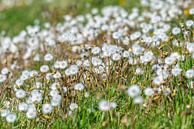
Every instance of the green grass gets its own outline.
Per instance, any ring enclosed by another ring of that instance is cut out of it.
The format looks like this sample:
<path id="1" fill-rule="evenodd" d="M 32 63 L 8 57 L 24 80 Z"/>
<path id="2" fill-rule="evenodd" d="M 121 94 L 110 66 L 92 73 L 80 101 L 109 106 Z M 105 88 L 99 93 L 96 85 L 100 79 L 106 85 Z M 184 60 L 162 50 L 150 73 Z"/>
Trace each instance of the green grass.
<path id="1" fill-rule="evenodd" d="M 34 19 L 40 19 L 42 22 L 43 20 L 41 16 L 41 6 L 37 4 L 32 4 L 34 5 L 28 6 L 14 7 L 10 9 L 6 10 L 5 10 L 0 14 L 1 18 L 0 23 L 0 29 L 1 31 L 5 31 L 8 35 L 15 35 L 17 34 L 28 25 L 30 25 L 34 23 Z"/>
<path id="2" fill-rule="evenodd" d="M 18 7 L 18 6 L 3 10 L 0 14 L 0 32 L 4 31 L 6 34 L 10 36 L 14 36 L 18 34 L 29 25 L 34 25 L 35 20 L 37 19 L 40 21 L 40 25 L 41 24 L 47 21 L 53 24 L 55 24 L 63 20 L 63 15 L 67 14 L 74 15 L 80 14 L 84 14 L 88 12 L 93 8 L 101 8 L 108 5 L 120 5 L 124 6 L 127 10 L 131 10 L 131 8 L 136 6 L 139 7 L 139 0 L 124 0 L 126 5 L 122 5 L 118 0 L 79 0 L 79 2 L 76 1 L 78 0 L 55 0 L 55 1 L 51 3 L 45 2 L 45 0 L 34 0 L 33 4 L 27 5 L 22 5 Z"/>
<path id="3" fill-rule="evenodd" d="M 48 119 L 47 123 L 41 123 L 37 121 L 28 122 L 24 123 L 25 122 L 16 123 L 13 125 L 3 126 L 4 122 L 0 122 L 0 126 L 2 129 L 7 127 L 10 128 L 33 128 L 40 129 L 48 127 L 50 128 L 50 122 L 52 122 L 51 129 L 58 129 L 62 128 L 67 129 L 73 128 L 71 129 L 100 129 L 104 128 L 109 129 L 124 129 L 128 128 L 143 129 L 192 129 L 194 125 L 193 124 L 194 119 L 193 117 L 194 113 L 193 113 L 191 108 L 187 108 L 186 105 L 193 105 L 193 98 L 191 98 L 183 92 L 179 91 L 177 92 L 177 96 L 171 98 L 165 97 L 159 105 L 156 103 L 149 108 L 145 108 L 140 106 L 135 106 L 130 99 L 126 95 L 121 92 L 117 92 L 117 95 L 115 95 L 116 85 L 110 88 L 106 88 L 106 91 L 102 91 L 98 89 L 96 92 L 92 93 L 90 97 L 86 99 L 81 97 L 78 101 L 78 103 L 80 106 L 78 110 L 72 114 L 72 116 L 62 119 L 56 119 L 58 118 L 52 120 Z M 115 110 L 104 112 L 98 110 L 98 102 L 99 100 L 94 97 L 98 93 L 105 93 L 103 97 L 109 100 L 113 100 L 119 104 Z M 126 117 L 128 123 L 123 123 L 123 125 L 121 121 Z M 90 111 L 87 109 L 95 110 L 95 112 Z"/>
<path id="4" fill-rule="evenodd" d="M 72 116 L 65 117 L 65 114 L 62 114 L 63 119 L 56 118 L 48 119 L 46 123 L 39 121 L 27 121 L 24 119 L 20 120 L 13 124 L 7 124 L 4 119 L 0 118 L 0 129 L 18 128 L 39 129 L 47 128 L 58 129 L 62 128 L 67 129 L 103 129 L 101 128 L 110 129 L 194 129 L 194 100 L 192 91 L 185 91 L 184 87 L 187 83 L 184 79 L 184 84 L 180 83 L 181 78 L 174 78 L 172 82 L 173 86 L 178 87 L 178 89 L 175 96 L 167 96 L 160 99 L 153 101 L 148 107 L 135 106 L 130 98 L 126 94 L 123 90 L 118 90 L 118 83 L 108 83 L 103 87 L 99 87 L 92 91 L 90 97 L 86 99 L 82 95 L 78 98 L 78 103 L 79 107 L 77 111 L 73 112 Z M 38 1 L 37 1 L 28 6 L 14 7 L 10 9 L 5 10 L 0 13 L 0 31 L 4 30 L 8 35 L 12 36 L 17 35 L 20 31 L 24 29 L 29 25 L 33 25 L 35 19 L 39 19 L 41 24 L 47 21 L 51 22 L 53 24 L 63 20 L 63 14 L 69 14 L 73 15 L 86 13 L 94 7 L 101 8 L 106 5 L 117 5 L 122 4 L 117 0 L 79 0 L 79 4 L 76 4 L 77 0 L 65 1 L 67 0 L 59 0 L 53 4 L 46 3 L 43 1 Z M 116 109 L 107 112 L 103 112 L 98 110 L 98 102 L 102 99 L 104 99 L 116 102 L 118 104 Z M 145 76 L 141 76 L 134 78 L 132 73 L 131 76 L 128 78 L 127 85 L 131 84 L 132 81 L 138 82 L 147 86 L 151 84 L 151 81 L 146 80 Z M 181 68 L 186 71 L 191 68 L 194 62 L 191 58 L 187 58 L 185 62 L 180 62 Z M 126 5 L 122 5 L 129 11 L 135 6 L 139 7 L 139 0 L 127 0 Z M 147 71 L 151 71 L 149 65 L 146 69 L 146 76 L 152 75 Z M 42 16 L 46 12 L 50 12 L 49 16 Z M 86 8 L 86 3 L 90 3 L 90 7 Z M 40 65 L 35 65 L 38 70 Z M 96 98 L 100 95 L 100 98 Z M 91 111 L 95 109 L 95 112 Z"/>

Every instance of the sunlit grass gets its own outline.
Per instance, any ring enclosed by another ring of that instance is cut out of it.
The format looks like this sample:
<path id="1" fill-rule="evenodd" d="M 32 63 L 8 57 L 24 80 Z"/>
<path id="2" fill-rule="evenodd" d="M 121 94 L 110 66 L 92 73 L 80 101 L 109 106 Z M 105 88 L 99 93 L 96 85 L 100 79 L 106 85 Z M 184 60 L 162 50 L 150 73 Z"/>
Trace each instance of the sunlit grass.
<path id="1" fill-rule="evenodd" d="M 90 96 L 86 99 L 82 93 L 78 93 L 78 97 L 72 98 L 80 107 L 70 115 L 61 113 L 59 118 L 53 114 L 54 117 L 45 115 L 41 115 L 40 119 L 30 121 L 25 118 L 25 114 L 19 114 L 19 119 L 13 124 L 8 124 L 5 119 L 0 118 L 0 128 L 17 128 L 42 129 L 46 128 L 61 129 L 61 128 L 68 129 L 103 129 L 101 128 L 110 129 L 164 129 L 192 129 L 194 126 L 194 104 L 193 89 L 187 88 L 190 84 L 188 80 L 182 75 L 179 77 L 171 77 L 168 85 L 172 89 L 172 94 L 166 96 L 158 95 L 153 95 L 151 98 L 144 96 L 147 103 L 140 106 L 136 106 L 131 98 L 127 95 L 126 90 L 131 84 L 138 84 L 143 89 L 147 86 L 152 85 L 152 80 L 149 80 L 152 75 L 151 65 L 138 65 L 134 66 L 129 65 L 124 71 L 122 71 L 115 68 L 111 71 L 111 77 L 105 81 L 101 82 L 92 79 L 86 80 L 90 87 Z M 38 24 L 34 22 L 38 19 L 40 25 L 48 21 L 49 22 L 54 25 L 59 22 L 62 22 L 64 14 L 69 14 L 74 16 L 88 13 L 91 9 L 95 7 L 100 9 L 107 5 L 120 5 L 129 11 L 134 7 L 140 8 L 139 1 L 140 0 L 80 0 L 78 5 L 76 0 L 67 1 L 65 0 L 57 0 L 52 3 L 45 3 L 45 1 L 38 1 L 34 2 L 30 5 L 26 6 L 15 7 L 5 10 L 0 13 L 0 30 L 5 32 L 10 36 L 16 35 L 29 25 Z M 173 47 L 170 40 L 162 45 L 157 49 L 153 48 L 152 51 L 157 56 L 166 56 L 175 51 L 180 52 L 180 54 L 184 53 L 184 49 L 179 47 Z M 98 104 L 101 99 L 103 99 L 116 102 L 118 104 L 115 109 L 105 112 L 98 110 Z M 190 55 L 186 54 L 186 60 L 178 62 L 183 71 L 183 73 L 193 67 L 194 61 Z M 45 62 L 44 61 L 36 63 L 29 63 L 26 67 L 30 69 L 32 68 L 38 71 Z M 145 72 L 145 74 L 136 76 L 134 71 L 140 66 Z M 118 72 L 122 75 L 127 75 L 123 80 L 118 77 Z M 68 47 L 60 45 L 61 49 L 67 52 Z M 185 41 L 184 37 L 180 36 L 177 39 L 181 41 Z M 55 48 L 51 50 L 54 54 L 60 48 Z M 25 85 L 33 85 L 33 82 L 26 82 Z M 1 99 L 0 102 L 0 107 L 4 105 Z M 56 109 L 55 112 L 63 112 L 59 109 Z M 7 90 L 11 89 L 8 85 Z M 118 65 L 122 67 L 122 63 Z M 175 24 L 180 21 L 175 21 Z M 65 53 L 61 53 L 62 56 Z M 13 85 L 11 82 L 9 85 Z"/>
<path id="2" fill-rule="evenodd" d="M 29 5 L 21 5 L 6 9 L 0 12 L 0 32 L 4 31 L 7 35 L 13 36 L 18 35 L 20 31 L 24 29 L 29 25 L 33 25 L 37 22 L 34 20 L 38 20 L 40 24 L 41 24 L 47 21 L 53 24 L 55 24 L 58 22 L 63 20 L 63 15 L 66 14 L 74 15 L 87 13 L 88 12 L 93 8 L 101 8 L 108 5 L 120 5 L 124 7 L 128 10 L 130 11 L 133 7 L 139 7 L 139 0 L 110 0 L 112 1 L 106 0 L 79 0 L 79 4 L 77 4 L 77 0 L 55 0 L 52 2 L 46 2 L 46 0 L 35 0 Z"/>

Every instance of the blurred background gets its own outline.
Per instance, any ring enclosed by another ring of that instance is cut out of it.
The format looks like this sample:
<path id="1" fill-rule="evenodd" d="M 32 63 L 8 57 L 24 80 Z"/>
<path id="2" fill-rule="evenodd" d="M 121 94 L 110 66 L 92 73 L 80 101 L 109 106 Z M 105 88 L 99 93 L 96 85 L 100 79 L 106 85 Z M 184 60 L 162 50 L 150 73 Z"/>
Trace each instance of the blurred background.
<path id="1" fill-rule="evenodd" d="M 140 4 L 140 0 L 0 0 L 0 32 L 7 35 L 12 36 L 16 35 L 21 31 L 26 28 L 26 26 L 35 24 L 40 24 L 40 25 L 45 22 L 50 22 L 51 24 L 55 24 L 59 22 L 63 21 L 63 17 L 66 13 L 73 16 L 77 15 L 84 14 L 91 11 L 92 8 L 99 8 L 99 9 L 105 6 L 112 5 L 117 5 L 121 6 L 125 8 L 129 11 L 134 7 L 138 7 Z"/>

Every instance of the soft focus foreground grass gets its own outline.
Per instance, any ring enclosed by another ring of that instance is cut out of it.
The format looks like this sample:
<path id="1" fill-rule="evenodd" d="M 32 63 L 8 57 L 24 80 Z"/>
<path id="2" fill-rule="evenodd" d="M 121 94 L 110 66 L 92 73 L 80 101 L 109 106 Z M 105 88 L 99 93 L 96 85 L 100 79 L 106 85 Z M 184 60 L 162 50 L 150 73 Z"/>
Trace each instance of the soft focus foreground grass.
<path id="1" fill-rule="evenodd" d="M 8 9 L 4 9 L 4 10 L 0 12 L 0 32 L 4 31 L 7 35 L 12 36 L 16 35 L 22 30 L 26 28 L 26 26 L 35 24 L 34 23 L 37 18 L 41 25 L 43 23 L 46 21 L 51 22 L 49 23 L 55 24 L 63 20 L 64 13 L 65 14 L 75 15 L 78 14 L 83 14 L 88 12 L 93 8 L 101 8 L 108 5 L 119 5 L 124 7 L 129 10 L 133 7 L 135 6 L 139 6 L 139 0 L 78 0 L 54 0 L 50 2 L 46 0 L 34 0 L 32 4 L 28 5 L 22 5 L 13 7 Z"/>
<path id="2" fill-rule="evenodd" d="M 54 119 L 46 118 L 48 119 L 47 123 L 42 123 L 39 121 L 23 121 L 17 122 L 13 124 L 8 125 L 2 121 L 0 124 L 0 128 L 15 128 L 42 129 L 46 128 L 59 129 L 100 129 L 104 128 L 109 129 L 128 129 L 126 128 L 133 129 L 193 129 L 193 117 L 194 113 L 191 111 L 191 107 L 187 107 L 186 108 L 187 104 L 193 106 L 193 99 L 189 97 L 189 95 L 184 93 L 180 90 L 175 97 L 170 97 L 162 98 L 161 102 L 157 102 L 146 108 L 139 106 L 135 106 L 131 100 L 124 94 L 122 92 L 118 92 L 117 85 L 111 85 L 111 87 L 105 89 L 99 89 L 92 93 L 89 98 L 85 99 L 80 96 L 78 103 L 80 105 L 79 109 L 70 116 L 64 116 L 64 119 L 57 119 L 59 118 Z M 97 106 L 98 100 L 93 96 L 99 96 L 97 95 L 104 96 L 105 99 L 112 100 L 120 104 L 116 109 L 108 112 L 103 112 L 98 110 L 98 104 Z"/>

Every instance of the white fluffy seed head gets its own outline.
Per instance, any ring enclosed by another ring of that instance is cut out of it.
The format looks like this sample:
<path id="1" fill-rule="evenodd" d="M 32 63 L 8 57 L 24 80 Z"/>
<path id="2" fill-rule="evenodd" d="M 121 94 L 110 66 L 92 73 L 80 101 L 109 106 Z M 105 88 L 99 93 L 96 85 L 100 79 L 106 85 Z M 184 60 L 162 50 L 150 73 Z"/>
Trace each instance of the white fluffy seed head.
<path id="1" fill-rule="evenodd" d="M 42 106 L 42 110 L 43 114 L 50 114 L 52 112 L 53 108 L 51 104 L 43 104 Z"/>
<path id="2" fill-rule="evenodd" d="M 49 66 L 47 65 L 43 65 L 40 67 L 40 71 L 43 73 L 45 73 L 49 71 Z"/>
<path id="3" fill-rule="evenodd" d="M 1 112 L 1 117 L 6 117 L 10 112 L 10 110 L 8 109 L 2 109 Z"/>
<path id="4" fill-rule="evenodd" d="M 20 103 L 18 106 L 18 110 L 21 111 L 27 111 L 28 107 L 28 104 L 23 102 L 24 103 Z"/>
<path id="5" fill-rule="evenodd" d="M 144 101 L 143 98 L 144 97 L 138 96 L 134 98 L 134 104 L 143 104 Z"/>
<path id="6" fill-rule="evenodd" d="M 154 94 L 154 90 L 150 87 L 148 87 L 144 90 L 144 94 L 147 96 L 152 96 Z"/>
<path id="7" fill-rule="evenodd" d="M 72 111 L 78 108 L 78 105 L 75 103 L 71 103 L 69 107 L 71 111 Z"/>
<path id="8" fill-rule="evenodd" d="M 127 91 L 128 95 L 133 98 L 137 96 L 141 93 L 140 89 L 138 85 L 133 85 L 129 87 Z"/>
<path id="9" fill-rule="evenodd" d="M 20 90 L 17 90 L 15 94 L 18 99 L 22 99 L 26 96 L 26 92 L 22 89 L 18 89 Z"/>
<path id="10" fill-rule="evenodd" d="M 80 91 L 84 90 L 84 86 L 85 87 L 83 83 L 78 83 L 74 85 L 74 89 Z"/>
<path id="11" fill-rule="evenodd" d="M 15 114 L 11 113 L 6 116 L 6 121 L 9 123 L 14 123 L 15 122 L 17 117 L 16 116 Z"/>
<path id="12" fill-rule="evenodd" d="M 29 119 L 35 119 L 37 116 L 37 112 L 35 108 L 34 107 L 30 107 L 30 109 L 29 107 L 26 113 L 26 117 Z"/>
<path id="13" fill-rule="evenodd" d="M 105 100 L 101 100 L 99 103 L 99 110 L 104 111 L 108 111 L 117 107 L 117 104 L 114 102 L 110 102 Z"/>
<path id="14" fill-rule="evenodd" d="M 190 69 L 186 71 L 185 76 L 189 79 L 190 79 L 194 78 L 194 70 L 192 69 Z"/>

